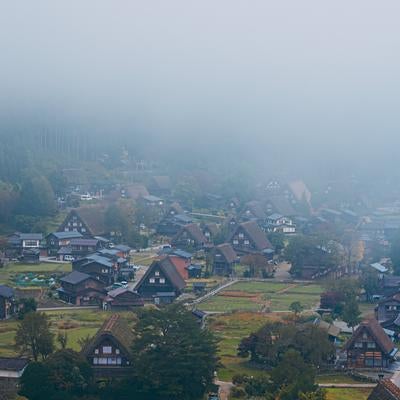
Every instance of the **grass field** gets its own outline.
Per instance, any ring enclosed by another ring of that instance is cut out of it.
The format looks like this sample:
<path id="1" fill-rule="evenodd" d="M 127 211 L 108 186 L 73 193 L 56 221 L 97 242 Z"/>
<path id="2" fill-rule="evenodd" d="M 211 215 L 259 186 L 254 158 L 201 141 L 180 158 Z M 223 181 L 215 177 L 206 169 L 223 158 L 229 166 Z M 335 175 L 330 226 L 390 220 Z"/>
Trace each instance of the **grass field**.
<path id="1" fill-rule="evenodd" d="M 326 400 L 367 400 L 368 397 L 372 390 L 368 388 L 330 388 L 326 389 L 327 393 Z"/>
<path id="2" fill-rule="evenodd" d="M 323 290 L 320 285 L 308 284 L 291 284 L 268 282 L 255 282 L 239 282 L 231 286 L 217 295 L 200 304 L 199 308 L 206 311 L 226 312 L 237 311 L 253 311 L 255 312 L 263 310 L 274 311 L 288 311 L 291 303 L 298 300 L 306 310 L 311 309 L 319 303 L 320 294 Z"/>
<path id="3" fill-rule="evenodd" d="M 51 325 L 51 329 L 56 335 L 60 332 L 67 332 L 68 342 L 68 347 L 76 350 L 80 350 L 80 346 L 78 340 L 87 336 L 93 336 L 97 331 L 107 317 L 112 314 L 98 310 L 91 310 L 84 309 L 82 310 L 67 310 L 49 311 L 45 313 L 50 317 Z M 14 348 L 14 339 L 19 321 L 10 320 L 12 321 L 3 321 L 0 325 L 0 356 L 15 356 L 18 350 Z M 126 317 L 128 321 L 135 321 L 135 315 L 130 312 L 119 313 Z M 66 324 L 72 328 L 67 329 L 62 329 Z"/>

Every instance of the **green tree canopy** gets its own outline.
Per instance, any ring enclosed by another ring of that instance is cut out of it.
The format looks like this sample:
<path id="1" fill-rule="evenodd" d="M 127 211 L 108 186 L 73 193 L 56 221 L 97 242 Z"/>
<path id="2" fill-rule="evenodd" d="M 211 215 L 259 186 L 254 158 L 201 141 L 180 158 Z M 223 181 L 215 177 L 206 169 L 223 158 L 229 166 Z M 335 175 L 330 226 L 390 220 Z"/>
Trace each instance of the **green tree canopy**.
<path id="1" fill-rule="evenodd" d="M 38 361 L 40 355 L 43 360 L 54 351 L 54 335 L 50 330 L 50 323 L 47 316 L 43 313 L 31 312 L 26 314 L 18 326 L 15 338 L 16 345 L 20 350 L 23 353 L 31 355 L 35 361 Z"/>
<path id="2" fill-rule="evenodd" d="M 140 382 L 139 393 L 145 398 L 169 400 L 177 399 L 184 400 L 191 400 L 202 399 L 205 393 L 213 385 L 214 373 L 218 364 L 216 341 L 212 334 L 207 329 L 202 329 L 192 315 L 186 309 L 179 305 L 172 305 L 160 310 L 153 310 L 145 312 L 141 317 L 136 328 L 137 339 L 133 346 L 133 365 L 139 366 L 134 369 L 133 382 Z"/>

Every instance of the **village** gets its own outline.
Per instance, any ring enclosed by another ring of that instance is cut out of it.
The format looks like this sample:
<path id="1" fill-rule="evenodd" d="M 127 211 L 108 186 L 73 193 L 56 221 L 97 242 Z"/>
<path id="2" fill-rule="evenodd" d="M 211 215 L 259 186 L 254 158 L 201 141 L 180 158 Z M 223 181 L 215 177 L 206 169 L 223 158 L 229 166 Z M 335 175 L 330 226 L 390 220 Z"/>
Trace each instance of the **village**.
<path id="1" fill-rule="evenodd" d="M 203 329 L 209 329 L 217 336 L 220 367 L 215 371 L 216 395 L 222 399 L 251 398 L 254 380 L 263 380 L 264 369 L 256 348 L 248 347 L 246 338 L 260 335 L 264 326 L 279 330 L 281 325 L 289 324 L 301 334 L 306 329 L 316 329 L 327 343 L 320 350 L 324 354 L 317 362 L 316 384 L 327 392 L 327 399 L 397 399 L 400 391 L 400 364 L 397 360 L 400 328 L 400 281 L 396 256 L 400 229 L 400 206 L 395 202 L 373 206 L 360 196 L 347 204 L 320 200 L 316 208 L 315 195 L 302 180 L 283 182 L 273 178 L 254 188 L 254 198 L 244 200 L 211 193 L 202 196 L 202 207 L 193 206 L 193 200 L 181 195 L 170 176 L 152 176 L 149 181 L 115 185 L 112 189 L 94 190 L 89 186 L 71 189 L 67 196 L 59 199 L 57 220 L 45 231 L 16 232 L 3 236 L 1 243 L 0 295 L 0 386 L 9 399 L 16 394 L 20 379 L 33 356 L 17 347 L 15 339 L 18 324 L 29 310 L 48 315 L 52 333 L 68 338 L 68 347 L 83 354 L 98 379 L 111 379 L 126 375 L 131 369 L 131 347 L 134 341 L 131 323 L 143 309 L 162 309 L 172 304 L 182 304 Z"/>

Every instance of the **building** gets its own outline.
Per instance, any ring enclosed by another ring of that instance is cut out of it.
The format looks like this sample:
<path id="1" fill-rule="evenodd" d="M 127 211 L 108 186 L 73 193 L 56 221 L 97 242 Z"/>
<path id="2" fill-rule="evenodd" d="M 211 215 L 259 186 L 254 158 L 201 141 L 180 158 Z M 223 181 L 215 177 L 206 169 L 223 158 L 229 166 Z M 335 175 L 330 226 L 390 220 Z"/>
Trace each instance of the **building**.
<path id="1" fill-rule="evenodd" d="M 87 207 L 81 207 L 70 211 L 61 225 L 58 230 L 60 232 L 80 232 L 84 237 L 103 236 L 108 236 L 109 232 L 107 232 L 105 221 L 105 209 L 101 206 L 89 206 Z"/>
<path id="2" fill-rule="evenodd" d="M 265 233 L 261 229 L 255 221 L 250 221 L 239 224 L 230 235 L 229 242 L 232 246 L 234 250 L 240 254 L 245 254 L 255 252 L 262 252 L 273 249 L 271 244 L 266 237 Z"/>
<path id="3" fill-rule="evenodd" d="M 398 350 L 375 318 L 362 321 L 345 346 L 345 350 L 347 354 L 347 365 L 351 368 L 387 368 L 394 360 Z"/>
<path id="4" fill-rule="evenodd" d="M 59 280 L 61 286 L 57 291 L 60 299 L 68 303 L 81 306 L 84 305 L 101 305 L 106 295 L 105 284 L 99 280 L 94 278 L 88 274 L 77 271 L 73 271 Z"/>
<path id="5" fill-rule="evenodd" d="M 136 286 L 135 289 L 146 301 L 150 301 L 156 304 L 163 304 L 170 303 L 181 294 L 185 286 L 185 282 L 177 270 L 174 264 L 167 257 L 160 260 L 157 260 L 153 262 Z"/>
<path id="6" fill-rule="evenodd" d="M 264 223 L 266 216 L 266 214 L 264 208 L 261 203 L 261 202 L 255 200 L 249 202 L 245 204 L 244 209 L 241 216 L 243 220 L 253 220 L 258 222 L 262 224 Z"/>
<path id="7" fill-rule="evenodd" d="M 369 396 L 367 400 L 400 400 L 400 388 L 392 380 L 388 379 L 383 379 L 379 381 L 377 386 L 373 390 Z"/>
<path id="8" fill-rule="evenodd" d="M 40 258 L 41 252 L 39 249 L 33 248 L 31 249 L 25 249 L 23 250 L 21 255 L 18 257 L 18 261 L 25 264 L 39 264 L 40 262 Z"/>
<path id="9" fill-rule="evenodd" d="M 192 223 L 193 221 L 189 215 L 181 213 L 183 214 L 172 214 L 174 215 L 166 214 L 162 219 L 157 226 L 157 233 L 161 235 L 172 236 L 176 235 L 184 226 Z"/>
<path id="10" fill-rule="evenodd" d="M 8 242 L 7 246 L 6 255 L 11 258 L 21 256 L 24 252 L 28 252 L 32 250 L 38 250 L 40 255 L 46 256 L 46 246 L 42 233 L 22 233 L 16 232 L 8 237 Z"/>
<path id="11" fill-rule="evenodd" d="M 102 282 L 106 285 L 111 285 L 115 281 L 117 277 L 119 272 L 117 263 L 104 256 L 97 254 L 92 254 L 72 262 L 72 267 L 74 271 L 82 272 L 89 275 Z"/>
<path id="12" fill-rule="evenodd" d="M 294 234 L 296 231 L 296 227 L 292 219 L 288 217 L 286 217 L 280 214 L 275 213 L 270 215 L 266 218 L 266 222 L 265 226 L 267 231 L 270 232 L 277 232 L 285 234 Z"/>
<path id="13" fill-rule="evenodd" d="M 207 240 L 200 228 L 197 224 L 192 223 L 187 225 L 183 226 L 179 231 L 173 238 L 171 243 L 175 247 L 179 247 L 189 249 L 193 249 L 198 250 L 203 248 L 206 244 Z"/>
<path id="14" fill-rule="evenodd" d="M 235 264 L 237 259 L 237 255 L 230 243 L 225 243 L 215 247 L 213 250 L 213 274 L 218 275 L 224 276 L 231 275 L 233 271 L 233 267 Z"/>
<path id="15" fill-rule="evenodd" d="M 54 232 L 47 235 L 46 240 L 48 252 L 48 256 L 56 256 L 58 252 L 62 247 L 66 247 L 70 245 L 71 239 L 78 239 L 83 237 L 81 233 L 72 231 L 68 232 L 63 231 L 61 232 Z"/>
<path id="16" fill-rule="evenodd" d="M 152 195 L 146 195 L 148 196 L 144 196 L 141 198 L 144 204 L 149 207 L 156 207 L 160 208 L 164 207 L 164 201 L 162 198 Z"/>
<path id="17" fill-rule="evenodd" d="M 215 240 L 219 232 L 219 228 L 217 224 L 215 223 L 207 223 L 202 226 L 202 232 L 204 236 L 206 239 L 207 243 L 212 244 Z"/>
<path id="18" fill-rule="evenodd" d="M 290 217 L 298 216 L 298 214 L 293 207 L 288 198 L 283 195 L 275 195 L 267 198 L 265 205 L 266 211 L 268 215 L 276 213 Z"/>
<path id="19" fill-rule="evenodd" d="M 120 310 L 127 310 L 138 307 L 143 306 L 144 302 L 142 298 L 138 293 L 126 288 L 121 287 L 108 292 L 106 297 L 103 302 L 103 309 L 115 311 Z"/>
<path id="20" fill-rule="evenodd" d="M 0 285 L 0 320 L 7 319 L 14 315 L 16 311 L 15 295 L 14 290 L 13 288 L 4 285 Z"/>
<path id="21" fill-rule="evenodd" d="M 17 398 L 17 393 L 19 389 L 19 380 L 28 364 L 29 360 L 25 358 L 15 357 L 17 358 L 4 357 L 0 357 L 0 400 L 9 400 Z"/>
<path id="22" fill-rule="evenodd" d="M 131 358 L 131 349 L 134 339 L 134 335 L 132 330 L 126 322 L 119 315 L 115 314 L 108 318 L 93 338 L 86 345 L 82 351 L 83 356 L 85 357 L 92 369 L 94 377 L 98 379 L 102 379 L 123 378 L 128 376 L 132 373 Z"/>

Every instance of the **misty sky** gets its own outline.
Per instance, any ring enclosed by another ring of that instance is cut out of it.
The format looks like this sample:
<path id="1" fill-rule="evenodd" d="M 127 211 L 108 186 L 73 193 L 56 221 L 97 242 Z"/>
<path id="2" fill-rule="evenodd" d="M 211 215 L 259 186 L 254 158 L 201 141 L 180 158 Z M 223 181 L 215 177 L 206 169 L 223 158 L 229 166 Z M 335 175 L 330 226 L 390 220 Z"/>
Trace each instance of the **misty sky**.
<path id="1" fill-rule="evenodd" d="M 259 157 L 281 160 L 286 153 L 300 160 L 348 162 L 351 158 L 367 160 L 373 155 L 377 160 L 395 158 L 400 142 L 399 100 L 400 78 L 400 1 L 342 0 L 328 1 L 216 0 L 104 1 L 98 0 L 0 1 L 0 103 L 3 115 L 54 125 L 66 121 L 107 132 L 121 131 L 132 137 L 148 135 L 162 143 L 226 144 L 232 141 L 240 148 L 255 149 Z"/>

